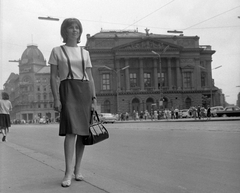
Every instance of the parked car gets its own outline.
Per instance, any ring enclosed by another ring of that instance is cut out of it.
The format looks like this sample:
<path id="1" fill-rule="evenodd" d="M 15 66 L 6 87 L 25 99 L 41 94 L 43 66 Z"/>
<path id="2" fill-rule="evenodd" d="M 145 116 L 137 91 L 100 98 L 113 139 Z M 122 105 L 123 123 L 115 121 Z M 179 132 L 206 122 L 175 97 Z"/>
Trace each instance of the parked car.
<path id="1" fill-rule="evenodd" d="M 114 114 L 108 113 L 100 113 L 99 115 L 99 119 L 104 123 L 113 123 L 117 120 L 116 116 L 112 115 Z"/>
<path id="2" fill-rule="evenodd" d="M 240 116 L 240 108 L 237 106 L 227 106 L 224 110 L 220 111 L 217 111 L 216 113 L 218 117 L 227 117 Z"/>
<path id="3" fill-rule="evenodd" d="M 46 124 L 47 122 L 45 118 L 40 118 L 39 123 L 42 124 Z"/>
<path id="4" fill-rule="evenodd" d="M 213 117 L 217 117 L 217 116 L 216 112 L 219 111 L 223 111 L 224 109 L 224 107 L 222 106 L 215 106 L 210 108 L 211 110 L 211 116 Z"/>
<path id="5" fill-rule="evenodd" d="M 191 117 L 189 113 L 189 109 L 183 109 L 179 111 L 179 114 L 180 118 L 190 118 Z"/>

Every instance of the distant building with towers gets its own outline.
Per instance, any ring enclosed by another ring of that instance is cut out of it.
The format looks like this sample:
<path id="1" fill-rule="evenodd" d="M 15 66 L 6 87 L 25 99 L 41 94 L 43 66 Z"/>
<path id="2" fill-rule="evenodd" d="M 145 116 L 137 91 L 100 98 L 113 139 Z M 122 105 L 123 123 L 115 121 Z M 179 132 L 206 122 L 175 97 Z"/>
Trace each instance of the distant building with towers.
<path id="1" fill-rule="evenodd" d="M 53 99 L 50 87 L 50 67 L 46 65 L 46 61 L 42 53 L 38 48 L 37 45 L 32 44 L 28 45 L 18 62 L 19 64 L 19 74 L 11 73 L 8 79 L 4 85 L 4 90 L 10 94 L 10 98 L 13 105 L 13 110 L 11 113 L 11 118 L 13 119 L 29 121 L 34 121 L 38 120 L 43 117 L 47 117 L 50 119 L 55 119 L 59 114 L 53 111 Z"/>

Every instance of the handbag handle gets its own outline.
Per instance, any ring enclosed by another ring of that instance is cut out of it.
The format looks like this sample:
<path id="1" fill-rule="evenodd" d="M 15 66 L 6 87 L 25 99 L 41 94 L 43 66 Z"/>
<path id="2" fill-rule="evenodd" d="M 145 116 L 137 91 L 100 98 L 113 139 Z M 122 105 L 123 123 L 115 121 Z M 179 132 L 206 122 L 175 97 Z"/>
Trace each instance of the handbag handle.
<path id="1" fill-rule="evenodd" d="M 97 111 L 93 110 L 91 110 L 90 123 L 91 124 L 93 124 L 94 115 L 97 119 L 97 122 L 101 122 L 100 121 Z"/>

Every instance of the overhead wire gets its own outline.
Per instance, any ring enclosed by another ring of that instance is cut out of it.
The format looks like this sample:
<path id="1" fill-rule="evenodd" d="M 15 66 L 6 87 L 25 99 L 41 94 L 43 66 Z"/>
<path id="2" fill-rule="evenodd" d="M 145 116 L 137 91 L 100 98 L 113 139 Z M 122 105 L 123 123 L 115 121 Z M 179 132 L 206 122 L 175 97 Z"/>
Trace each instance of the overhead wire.
<path id="1" fill-rule="evenodd" d="M 163 8 L 175 1 L 176 0 L 172 0 L 172 1 L 164 5 L 152 12 L 148 14 L 140 19 L 129 25 L 122 30 L 124 30 L 135 24 L 140 21 L 144 19 L 158 11 Z"/>
<path id="2" fill-rule="evenodd" d="M 205 22 L 212 19 L 224 14 L 240 7 L 240 5 L 231 9 L 216 15 L 205 20 L 195 24 L 189 27 L 180 30 L 187 30 L 191 28 L 194 29 L 204 29 L 221 28 L 236 28 L 240 27 L 240 26 L 228 26 L 210 27 L 192 28 L 193 27 Z M 176 0 L 173 0 L 155 10 L 138 20 L 131 24 L 121 23 L 111 22 L 105 21 L 101 21 L 101 23 L 111 24 L 116 25 L 129 25 L 123 29 L 125 29 L 131 26 L 144 19 L 158 11 L 168 5 L 174 2 Z M 99 21 L 95 20 L 93 20 L 81 18 L 82 21 L 91 22 L 99 23 Z M 149 27 L 157 29 L 168 29 L 170 28 L 165 28 L 154 26 L 149 26 Z M 34 12 L 30 10 L 27 11 L 27 12 L 36 14 L 34 15 L 38 15 L 42 13 L 38 12 Z M 65 17 L 59 16 L 53 16 L 55 17 L 63 19 L 65 19 Z M 145 27 L 146 26 L 140 25 L 137 26 L 141 27 Z M 25 10 L 21 10 L 24 11 L 26 12 Z"/>
<path id="3" fill-rule="evenodd" d="M 186 28 L 182 30 L 186 30 L 198 25 L 210 20 L 217 17 L 222 15 L 226 13 L 231 11 L 240 7 L 240 5 L 238 6 L 237 6 L 231 9 L 216 15 L 207 19 L 193 25 L 187 28 Z"/>

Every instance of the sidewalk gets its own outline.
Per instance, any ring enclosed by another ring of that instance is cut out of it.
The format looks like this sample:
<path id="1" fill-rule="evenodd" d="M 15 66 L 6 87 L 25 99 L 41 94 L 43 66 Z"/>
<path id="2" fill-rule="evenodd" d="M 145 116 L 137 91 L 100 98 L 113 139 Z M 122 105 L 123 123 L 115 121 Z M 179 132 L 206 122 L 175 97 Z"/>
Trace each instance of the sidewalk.
<path id="1" fill-rule="evenodd" d="M 52 156 L 49 156 L 18 145 L 11 142 L 0 142 L 0 193 L 51 193 L 55 192 L 59 193 L 68 192 L 76 193 L 74 192 L 89 193 L 103 193 L 128 192 L 132 187 L 125 187 L 119 182 L 115 182 L 114 179 L 107 179 L 94 173 L 90 171 L 83 170 L 85 181 L 77 182 L 73 179 L 72 184 L 69 188 L 62 188 L 60 184 L 64 174 L 64 161 L 57 159 Z M 131 123 L 137 122 L 140 123 L 158 122 L 160 124 L 162 122 L 193 122 L 206 121 L 206 119 L 202 120 L 186 119 L 172 119 L 167 120 L 157 120 L 153 121 L 149 120 L 138 121 L 131 120 L 127 121 L 117 122 L 114 124 Z M 240 121 L 240 117 L 234 117 L 232 118 L 213 118 L 209 121 Z M 137 192 L 141 192 L 140 190 Z"/>
<path id="2" fill-rule="evenodd" d="M 84 181 L 78 182 L 73 179 L 70 188 L 62 188 L 60 184 L 64 173 L 62 169 L 64 168 L 64 163 L 62 160 L 58 160 L 51 157 L 31 150 L 17 145 L 10 142 L 0 142 L 0 154 L 1 158 L 0 177 L 0 192 L 3 193 L 55 193 L 71 192 L 73 193 L 77 192 L 86 193 L 104 193 L 108 192 L 97 186 L 90 180 L 94 179 L 87 172 L 85 178 L 91 181 Z"/>
<path id="3" fill-rule="evenodd" d="M 206 118 L 202 119 L 187 118 L 177 119 L 162 119 L 158 120 L 158 119 L 153 120 L 149 119 L 145 120 L 144 119 L 140 120 L 139 119 L 135 121 L 131 119 L 132 120 L 124 121 L 117 121 L 114 123 L 141 123 L 158 122 L 206 122 L 223 121 L 240 121 L 240 117 L 215 117 L 208 120 Z"/>

